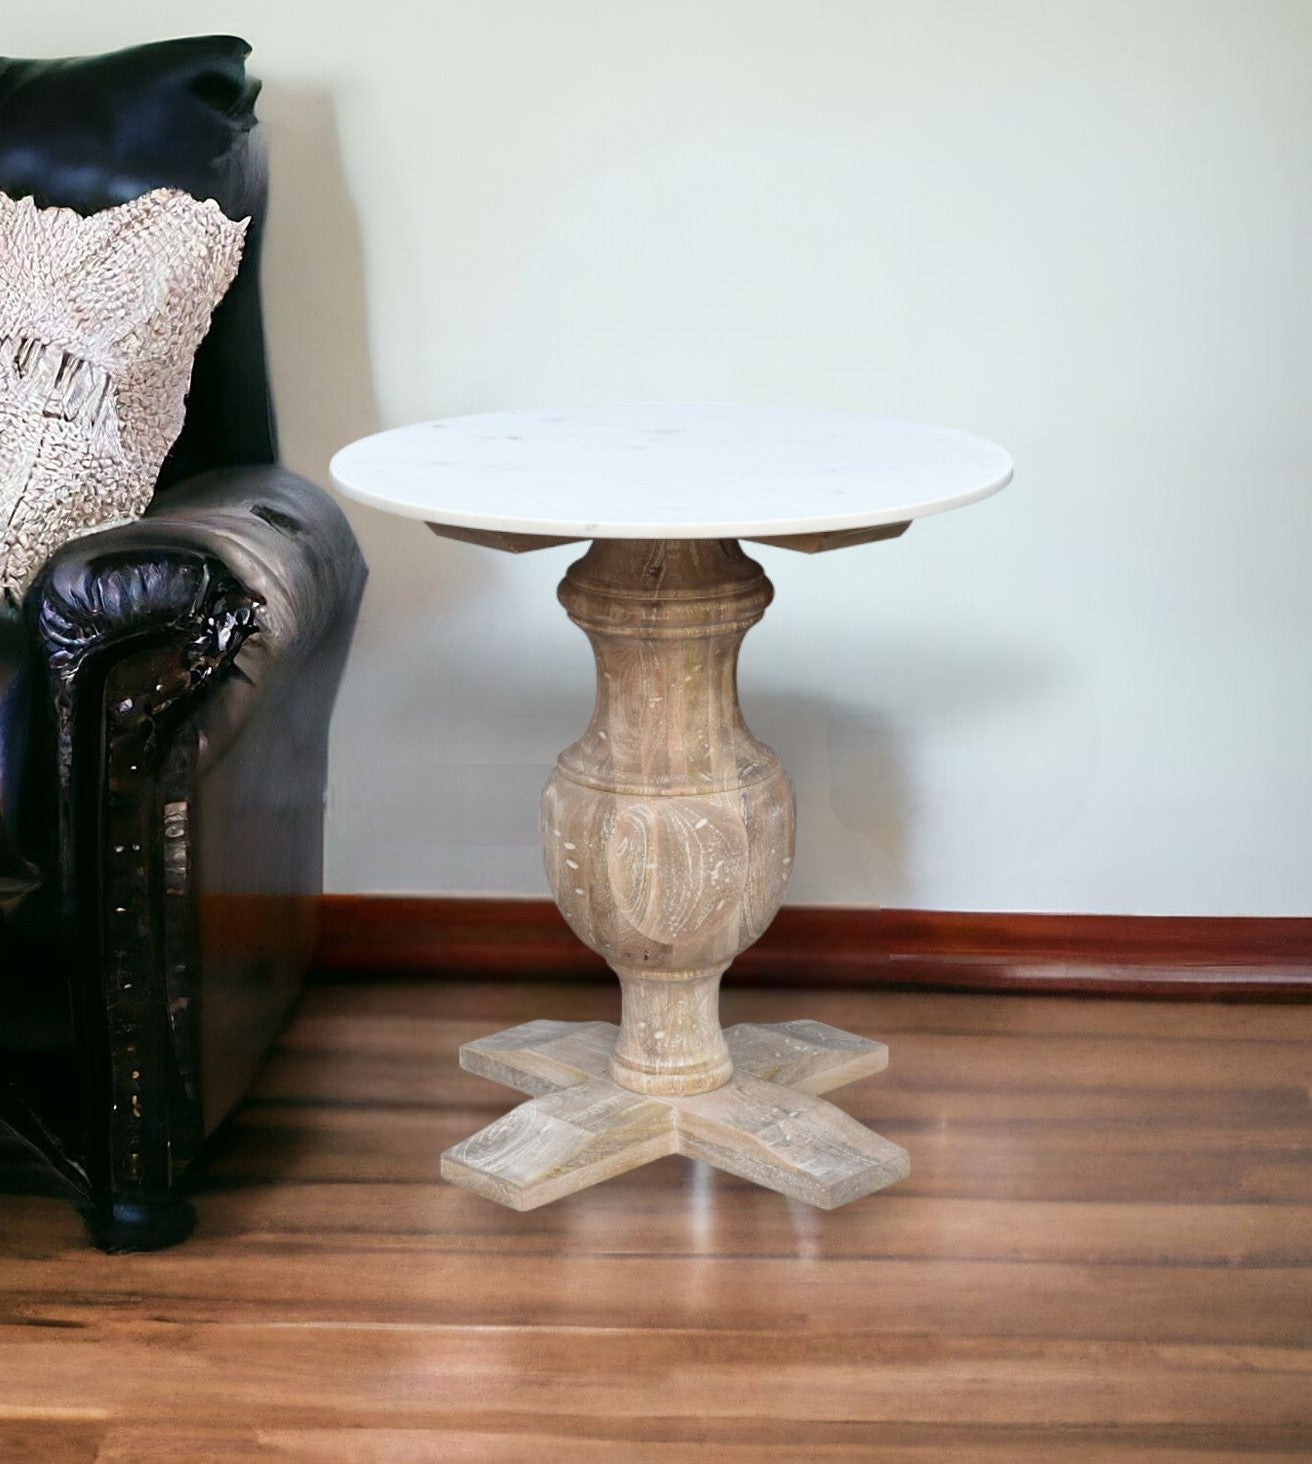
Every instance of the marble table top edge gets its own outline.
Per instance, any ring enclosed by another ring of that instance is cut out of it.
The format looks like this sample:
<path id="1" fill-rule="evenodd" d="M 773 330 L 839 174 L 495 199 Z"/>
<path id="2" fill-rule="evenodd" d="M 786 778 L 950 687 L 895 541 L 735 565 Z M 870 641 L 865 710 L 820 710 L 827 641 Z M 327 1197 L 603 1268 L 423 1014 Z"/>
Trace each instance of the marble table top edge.
<path id="1" fill-rule="evenodd" d="M 387 429 L 341 448 L 330 461 L 330 480 L 345 496 L 382 511 L 438 525 L 512 535 L 578 539 L 670 539 L 769 538 L 858 530 L 927 517 L 989 498 L 1011 482 L 1014 463 L 1005 451 L 986 439 L 938 426 L 859 413 L 697 404 L 644 404 L 626 407 L 550 409 L 476 414 Z M 607 494 L 605 516 L 570 511 L 600 494 Z M 801 512 L 778 512 L 791 495 L 803 506 Z M 509 496 L 522 505 L 514 512 L 503 506 Z M 447 456 L 428 461 L 436 443 Z M 752 476 L 757 463 L 764 484 L 759 489 Z"/>
<path id="2" fill-rule="evenodd" d="M 398 516 L 449 527 L 500 533 L 568 539 L 575 541 L 598 539 L 676 539 L 697 540 L 779 538 L 818 532 L 837 532 L 922 519 L 985 500 L 999 492 L 1012 481 L 1010 471 L 1002 479 L 979 490 L 923 508 L 898 508 L 877 514 L 862 511 L 845 517 L 831 516 L 822 521 L 792 519 L 737 521 L 697 525 L 695 532 L 681 526 L 676 533 L 666 527 L 563 519 L 541 520 L 396 506 L 383 497 L 348 487 L 332 475 L 333 486 L 355 502 Z"/>

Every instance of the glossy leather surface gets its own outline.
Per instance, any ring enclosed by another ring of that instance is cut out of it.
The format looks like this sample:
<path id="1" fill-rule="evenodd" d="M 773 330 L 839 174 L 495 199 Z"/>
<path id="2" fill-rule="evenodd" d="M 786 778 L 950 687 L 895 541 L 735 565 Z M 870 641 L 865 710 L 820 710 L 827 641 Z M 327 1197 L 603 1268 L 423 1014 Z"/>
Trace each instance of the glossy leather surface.
<path id="1" fill-rule="evenodd" d="M 295 999 L 313 935 L 314 902 L 321 887 L 322 825 L 329 719 L 367 571 L 342 510 L 317 487 L 282 467 L 223 469 L 199 476 L 158 499 L 145 519 L 70 543 L 50 561 L 31 589 L 24 609 L 49 666 L 59 664 L 74 718 L 90 711 L 106 729 L 103 779 L 124 793 L 125 832 L 111 832 L 115 801 L 102 808 L 98 848 L 87 850 L 82 829 L 58 862 L 66 908 L 84 910 L 94 897 L 80 873 L 91 862 L 104 907 L 130 922 L 116 946 L 115 921 L 102 917 L 97 952 L 103 974 L 140 993 L 149 983 L 138 961 L 160 920 L 138 845 L 159 837 L 185 839 L 195 932 L 180 936 L 182 959 L 204 973 L 204 999 L 196 1035 L 206 1076 L 201 1129 L 210 1132 L 241 1095 L 268 1041 Z M 141 780 L 140 797 L 186 810 L 187 828 L 169 830 L 157 817 L 139 837 L 130 778 Z M 61 799 L 75 805 L 79 794 L 76 768 L 61 787 Z"/>

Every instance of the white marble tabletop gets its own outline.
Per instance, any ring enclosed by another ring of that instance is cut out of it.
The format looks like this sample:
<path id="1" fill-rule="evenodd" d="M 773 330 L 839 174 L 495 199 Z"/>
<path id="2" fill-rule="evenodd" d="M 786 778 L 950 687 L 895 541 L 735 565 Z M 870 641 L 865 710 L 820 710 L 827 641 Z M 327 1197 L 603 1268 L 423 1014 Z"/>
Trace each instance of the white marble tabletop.
<path id="1" fill-rule="evenodd" d="M 501 412 L 444 419 L 382 432 L 356 441 L 335 454 L 330 469 L 335 486 L 352 498 L 393 513 L 454 527 L 566 538 L 697 538 L 781 536 L 889 525 L 963 506 L 998 491 L 1012 479 L 1012 461 L 1004 450 L 985 439 L 946 428 L 856 413 L 743 406 L 670 404 Z"/>

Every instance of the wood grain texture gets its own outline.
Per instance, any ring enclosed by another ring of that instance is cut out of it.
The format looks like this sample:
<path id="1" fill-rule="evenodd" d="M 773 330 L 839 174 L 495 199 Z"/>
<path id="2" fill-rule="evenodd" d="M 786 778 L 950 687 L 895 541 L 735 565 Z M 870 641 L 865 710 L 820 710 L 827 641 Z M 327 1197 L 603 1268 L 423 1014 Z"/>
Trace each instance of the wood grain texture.
<path id="1" fill-rule="evenodd" d="M 1082 994 L 1150 999 L 1302 1001 L 1312 995 L 1312 919 L 1301 917 L 1155 917 L 948 912 L 784 906 L 760 938 L 734 961 L 734 979 L 754 984 Z M 426 972 L 440 978 L 476 975 L 528 981 L 593 976 L 610 980 L 604 960 L 580 946 L 551 900 L 331 895 L 324 898 L 315 962 L 321 977 L 358 979 L 378 973 Z"/>
<path id="2" fill-rule="evenodd" d="M 419 1429 L 357 1429 L 345 1436 L 326 1429 L 276 1430 L 111 1430 L 99 1454 L 57 1455 L 58 1460 L 94 1461 L 98 1464 L 230 1464 L 235 1460 L 271 1461 L 275 1464 L 448 1464 L 536 1464 L 551 1459 L 591 1464 L 663 1464 L 697 1460 L 697 1464 L 893 1464 L 1013 1464 L 1018 1459 L 1040 1457 L 1048 1464 L 1251 1464 L 1258 1457 L 1268 1464 L 1306 1464 L 1307 1454 L 1294 1442 L 1288 1451 L 1280 1445 L 1289 1435 L 1277 1429 L 1216 1429 L 1190 1436 L 1177 1430 L 1127 1429 L 1113 1443 L 1096 1429 L 1042 1430 L 1003 1427 L 969 1431 L 883 1425 L 876 1440 L 862 1437 L 862 1425 L 815 1425 L 813 1444 L 780 1443 L 767 1425 L 758 1426 L 752 1440 L 726 1435 L 716 1422 L 663 1422 L 660 1437 L 641 1437 L 609 1429 L 602 1437 L 591 1434 L 587 1417 L 527 1423 L 522 1431 L 491 1433 L 471 1428 L 432 1434 Z M 1043 1452 L 1030 1453 L 1040 1439 Z"/>
<path id="3" fill-rule="evenodd" d="M 814 1095 L 882 1070 L 889 1060 L 886 1046 L 814 1021 L 737 1025 L 724 1035 L 733 1066 L 733 1078 L 713 1091 L 681 1096 L 641 1096 L 619 1086 L 608 1077 L 618 1028 L 601 1022 L 569 1023 L 537 1020 L 461 1047 L 461 1067 L 536 1096 L 442 1154 L 442 1177 L 518 1210 L 530 1210 L 669 1154 L 681 1153 L 823 1209 L 831 1209 L 905 1178 L 910 1167 L 907 1153 Z"/>
<path id="4" fill-rule="evenodd" d="M 786 1084 L 792 1069 L 810 1085 L 841 1082 L 828 1058 L 836 1044 L 842 1069 L 854 1078 L 872 1070 L 876 1044 L 812 1023 L 807 1038 L 778 1026 L 749 1030 L 746 1040 L 771 1071 L 766 1077 L 736 1066 L 718 1019 L 720 977 L 734 957 L 762 934 L 781 904 L 793 861 L 795 812 L 792 789 L 773 752 L 750 734 L 736 696 L 741 639 L 768 606 L 773 592 L 763 572 L 734 541 L 597 540 L 565 575 L 558 597 L 592 644 L 597 674 L 594 713 L 583 735 L 561 753 L 541 799 L 541 843 L 549 884 L 569 927 L 618 974 L 622 990 L 622 1019 L 604 1053 L 593 1022 L 576 1034 L 544 1021 L 461 1051 L 463 1065 L 493 1077 L 525 1056 L 532 1085 L 559 1082 L 442 1154 L 442 1177 L 517 1210 L 527 1211 L 675 1152 L 822 1208 L 835 1208 L 907 1177 L 908 1154 L 824 1100 Z M 560 1060 L 562 1047 L 575 1059 L 604 1056 L 604 1070 L 579 1078 Z"/>
<path id="5" fill-rule="evenodd" d="M 882 1044 L 815 1021 L 797 1020 L 777 1023 L 740 1023 L 724 1033 L 735 1071 L 816 1095 L 884 1070 L 888 1064 L 888 1048 Z M 459 1064 L 467 1071 L 534 1096 L 605 1075 L 618 1028 L 609 1023 L 535 1020 L 462 1045 Z"/>
<path id="6" fill-rule="evenodd" d="M 677 1135 L 667 1103 L 629 1091 L 602 1075 L 528 1101 L 443 1153 L 440 1168 L 442 1177 L 488 1199 L 521 1211 L 536 1208 L 677 1151 Z"/>
<path id="7" fill-rule="evenodd" d="M 783 1023 L 739 1023 L 724 1033 L 736 1070 L 814 1096 L 885 1070 L 889 1057 L 886 1045 L 813 1020 L 797 1019 Z"/>
<path id="8" fill-rule="evenodd" d="M 509 531 L 465 528 L 430 522 L 428 526 L 435 535 L 481 547 L 491 548 L 514 554 L 520 554 L 577 542 L 577 538 L 528 534 Z"/>
<path id="9" fill-rule="evenodd" d="M 777 536 L 755 536 L 746 541 L 811 554 L 898 538 L 910 528 L 910 521 L 856 529 L 821 531 L 809 533 Z"/>
<path id="10" fill-rule="evenodd" d="M 540 832 L 548 883 L 570 929 L 617 972 L 623 991 L 622 1019 L 608 1065 L 614 1082 L 645 1094 L 686 1096 L 709 1091 L 727 1082 L 733 1071 L 718 1019 L 719 977 L 736 955 L 760 936 L 780 907 L 793 859 L 795 814 L 792 789 L 774 753 L 749 732 L 738 704 L 736 674 L 741 639 L 763 614 L 774 593 L 762 570 L 733 540 L 688 541 L 597 540 L 567 572 L 558 594 L 572 621 L 587 633 L 597 666 L 593 716 L 581 737 L 563 751 L 542 795 Z"/>
<path id="11" fill-rule="evenodd" d="M 832 1210 L 906 1178 L 910 1167 L 908 1152 L 822 1099 L 737 1072 L 731 1082 L 712 1092 L 677 1100 L 679 1153 L 824 1210 Z"/>
<path id="12" fill-rule="evenodd" d="M 943 1464 L 1290 1464 L 1312 1458 L 1312 1008 L 843 991 L 725 988 L 726 1027 L 787 1022 L 804 1002 L 819 1022 L 888 1036 L 895 1060 L 879 1080 L 846 1089 L 846 1106 L 912 1152 L 914 1174 L 876 1201 L 825 1212 L 794 1204 L 719 1171 L 670 1157 L 528 1215 L 491 1205 L 436 1178 L 434 1154 L 514 1103 L 506 1090 L 456 1066 L 458 1047 L 530 1017 L 544 994 L 532 984 L 381 982 L 316 987 L 202 1174 L 196 1238 L 171 1253 L 111 1258 L 91 1251 L 62 1200 L 0 1194 L 0 1459 L 28 1464 L 187 1464 L 476 1461 Z M 613 1024 L 620 1004 L 613 984 L 558 984 L 550 998 L 563 1020 Z"/>

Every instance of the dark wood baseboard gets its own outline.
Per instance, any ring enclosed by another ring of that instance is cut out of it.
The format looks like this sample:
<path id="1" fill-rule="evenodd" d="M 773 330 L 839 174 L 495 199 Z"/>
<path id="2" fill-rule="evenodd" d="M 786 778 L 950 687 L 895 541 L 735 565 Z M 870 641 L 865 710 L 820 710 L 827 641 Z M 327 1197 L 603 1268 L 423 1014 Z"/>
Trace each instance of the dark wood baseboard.
<path id="1" fill-rule="evenodd" d="M 948 912 L 785 906 L 764 936 L 733 963 L 733 980 L 752 984 L 841 987 L 891 986 L 965 991 L 1094 994 L 1153 998 L 1305 1000 L 1312 996 L 1312 918 L 1156 917 Z M 604 962 L 579 944 L 550 900 L 527 899 L 409 897 L 330 895 L 323 899 L 315 970 L 328 979 L 355 978 L 371 973 L 424 972 L 435 976 L 560 980 L 610 976 Z"/>

